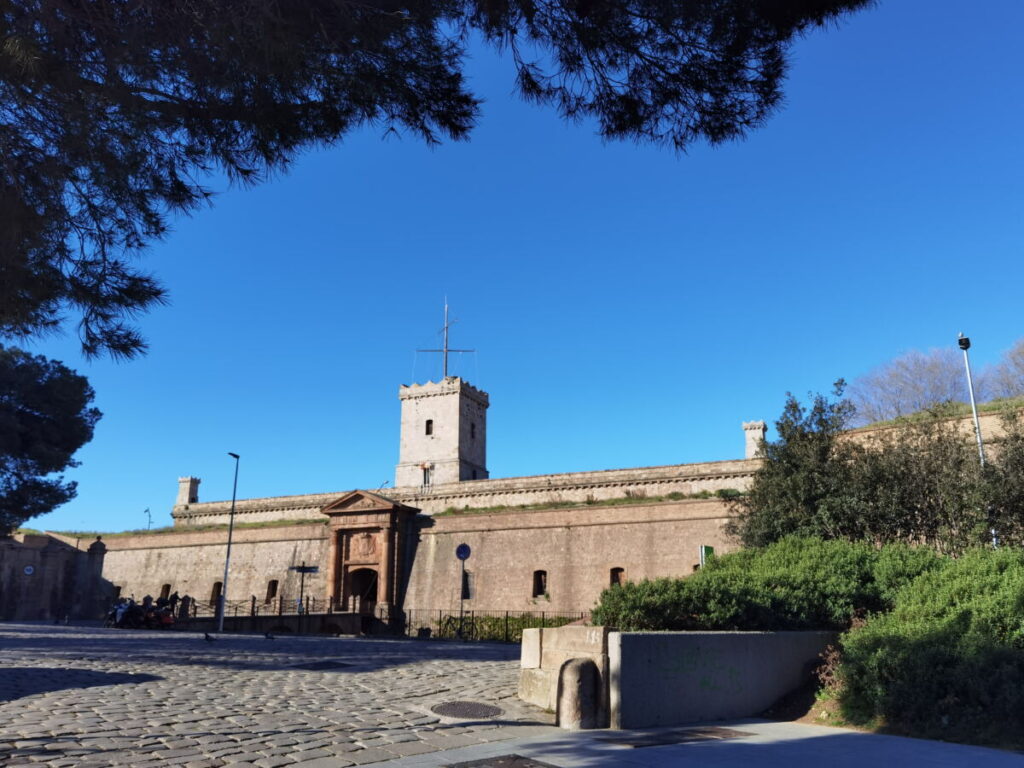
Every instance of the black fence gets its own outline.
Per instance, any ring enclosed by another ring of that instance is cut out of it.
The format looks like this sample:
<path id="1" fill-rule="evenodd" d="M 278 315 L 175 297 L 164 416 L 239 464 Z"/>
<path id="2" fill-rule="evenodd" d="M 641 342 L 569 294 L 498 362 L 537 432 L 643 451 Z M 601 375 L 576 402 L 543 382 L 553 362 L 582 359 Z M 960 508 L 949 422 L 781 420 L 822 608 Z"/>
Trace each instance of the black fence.
<path id="1" fill-rule="evenodd" d="M 558 612 L 484 611 L 468 610 L 460 615 L 458 611 L 434 610 L 423 610 L 403 611 L 401 624 L 403 633 L 410 637 L 517 643 L 521 642 L 523 630 L 529 628 L 551 628 L 589 619 L 589 612 Z"/>
<path id="2" fill-rule="evenodd" d="M 433 609 L 403 610 L 378 606 L 356 622 L 342 620 L 354 615 L 335 610 L 325 598 L 306 597 L 301 601 L 282 597 L 269 603 L 253 599 L 227 602 L 225 608 L 225 630 L 230 631 L 264 631 L 268 629 L 292 631 L 304 634 L 350 632 L 379 635 L 401 635 L 413 638 L 521 643 L 523 629 L 530 628 L 553 628 L 589 619 L 589 612 L 517 611 L 489 611 L 467 610 L 460 615 L 459 610 Z M 217 606 L 208 602 L 191 602 L 186 606 L 179 606 L 176 627 L 180 629 L 206 627 L 217 615 Z M 272 617 L 280 617 L 281 622 L 275 622 Z"/>
<path id="3" fill-rule="evenodd" d="M 327 599 L 308 596 L 301 598 L 288 598 L 282 595 L 269 601 L 260 600 L 255 597 L 242 600 L 228 600 L 225 604 L 225 617 L 284 615 L 322 613 L 329 614 L 335 612 Z M 199 601 L 192 600 L 186 607 L 179 608 L 179 617 L 185 618 L 184 608 L 188 618 L 203 618 L 217 616 L 217 602 Z"/>

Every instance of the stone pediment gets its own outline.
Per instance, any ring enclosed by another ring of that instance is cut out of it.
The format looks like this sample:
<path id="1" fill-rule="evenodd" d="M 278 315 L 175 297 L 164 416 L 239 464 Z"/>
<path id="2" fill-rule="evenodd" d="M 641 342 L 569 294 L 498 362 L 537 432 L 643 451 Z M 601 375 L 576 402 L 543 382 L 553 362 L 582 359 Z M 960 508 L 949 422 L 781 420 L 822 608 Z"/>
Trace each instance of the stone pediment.
<path id="1" fill-rule="evenodd" d="M 333 501 L 321 509 L 322 513 L 332 517 L 349 514 L 384 513 L 404 511 L 414 512 L 417 510 L 372 492 L 356 490 L 348 493 Z"/>

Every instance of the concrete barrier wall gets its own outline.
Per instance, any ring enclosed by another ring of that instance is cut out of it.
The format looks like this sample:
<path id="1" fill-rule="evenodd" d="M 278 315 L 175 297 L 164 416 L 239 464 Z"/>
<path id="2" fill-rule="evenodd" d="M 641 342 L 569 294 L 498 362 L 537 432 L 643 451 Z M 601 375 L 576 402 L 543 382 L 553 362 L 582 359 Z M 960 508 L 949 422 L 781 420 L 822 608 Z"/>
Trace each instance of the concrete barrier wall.
<path id="1" fill-rule="evenodd" d="M 609 699 L 612 728 L 642 728 L 757 715 L 805 681 L 809 667 L 835 635 L 829 632 L 691 632 L 628 633 L 611 632 L 608 641 L 610 676 Z"/>

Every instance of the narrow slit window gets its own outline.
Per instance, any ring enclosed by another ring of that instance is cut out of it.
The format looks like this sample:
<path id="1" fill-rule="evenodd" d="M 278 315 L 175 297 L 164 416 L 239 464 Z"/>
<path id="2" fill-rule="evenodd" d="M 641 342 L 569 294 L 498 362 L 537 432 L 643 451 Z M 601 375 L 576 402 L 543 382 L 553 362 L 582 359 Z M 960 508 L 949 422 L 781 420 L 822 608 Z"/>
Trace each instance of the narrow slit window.
<path id="1" fill-rule="evenodd" d="M 428 419 L 425 423 L 425 435 L 429 436 L 434 434 L 433 433 L 434 424 L 432 419 Z"/>
<path id="2" fill-rule="evenodd" d="M 534 598 L 547 596 L 548 592 L 548 585 L 547 572 L 543 570 L 538 570 L 533 572 L 533 582 L 532 595 Z"/>
<path id="3" fill-rule="evenodd" d="M 278 580 L 270 580 L 268 583 L 266 592 L 265 603 L 269 604 L 277 597 L 279 584 Z"/>
<path id="4" fill-rule="evenodd" d="M 622 586 L 625 582 L 626 578 L 625 573 L 625 569 L 620 567 L 610 569 L 610 587 Z"/>
<path id="5" fill-rule="evenodd" d="M 476 430 L 475 423 L 471 421 L 470 426 L 470 436 L 471 440 L 476 438 Z"/>
<path id="6" fill-rule="evenodd" d="M 423 473 L 423 485 L 427 486 L 431 485 L 432 478 L 431 475 L 431 470 L 428 466 L 422 469 Z"/>

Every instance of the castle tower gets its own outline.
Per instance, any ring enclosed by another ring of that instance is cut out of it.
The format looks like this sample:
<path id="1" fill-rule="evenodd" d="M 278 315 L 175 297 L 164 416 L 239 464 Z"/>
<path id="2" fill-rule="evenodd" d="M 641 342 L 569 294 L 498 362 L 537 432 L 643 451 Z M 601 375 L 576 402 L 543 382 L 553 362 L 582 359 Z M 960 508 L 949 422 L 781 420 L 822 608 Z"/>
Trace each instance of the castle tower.
<path id="1" fill-rule="evenodd" d="M 198 490 L 201 480 L 198 478 L 190 476 L 178 478 L 178 492 L 175 504 L 176 507 L 190 505 L 188 504 L 198 503 Z"/>
<path id="2" fill-rule="evenodd" d="M 745 458 L 748 459 L 756 458 L 760 455 L 762 442 L 766 439 L 767 427 L 766 422 L 758 420 L 759 421 L 744 422 L 742 424 L 745 436 Z"/>
<path id="3" fill-rule="evenodd" d="M 400 387 L 401 415 L 400 453 L 396 473 L 395 486 L 425 486 L 487 478 L 486 459 L 486 411 L 489 405 L 489 396 L 458 377 L 445 377 L 441 381 Z"/>

